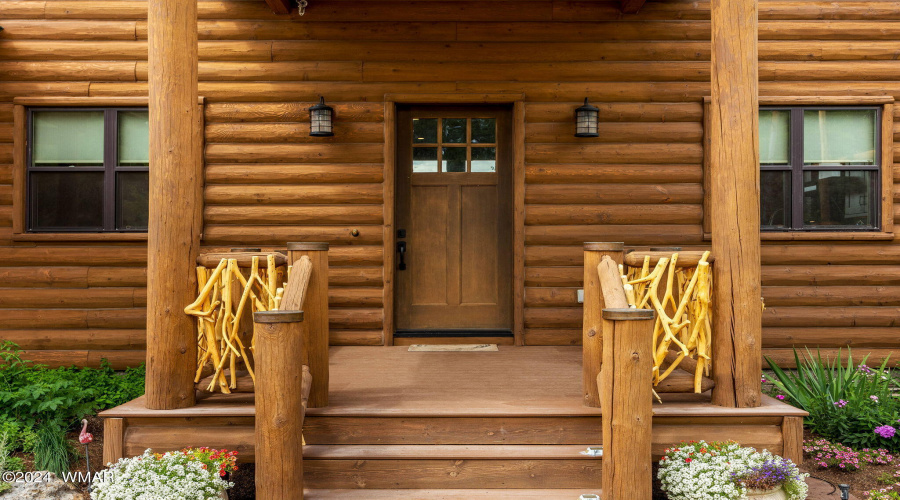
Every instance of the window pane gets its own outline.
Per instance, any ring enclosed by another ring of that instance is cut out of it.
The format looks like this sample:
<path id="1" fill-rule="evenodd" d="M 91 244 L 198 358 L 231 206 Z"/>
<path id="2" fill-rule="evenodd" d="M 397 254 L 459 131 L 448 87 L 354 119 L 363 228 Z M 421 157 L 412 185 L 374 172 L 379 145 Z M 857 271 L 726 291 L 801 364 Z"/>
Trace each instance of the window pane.
<path id="1" fill-rule="evenodd" d="M 123 111 L 118 113 L 118 165 L 125 166 L 149 166 L 149 124 L 147 111 Z"/>
<path id="2" fill-rule="evenodd" d="M 488 118 L 486 119 L 472 119 L 471 143 L 496 143 L 496 120 L 492 118 Z"/>
<path id="3" fill-rule="evenodd" d="M 877 114 L 875 110 L 805 110 L 804 115 L 804 163 L 810 165 L 875 165 L 876 131 L 876 118 Z"/>
<path id="4" fill-rule="evenodd" d="M 763 170 L 761 174 L 761 190 L 760 194 L 761 216 L 761 224 L 763 228 L 783 228 L 788 226 L 790 222 L 790 205 L 791 171 L 784 171 Z"/>
<path id="5" fill-rule="evenodd" d="M 466 172 L 466 152 L 467 148 L 463 147 L 444 147 L 442 150 L 442 172 Z"/>
<path id="6" fill-rule="evenodd" d="M 827 226 L 849 226 L 861 228 L 874 227 L 871 208 L 873 203 L 877 203 L 878 199 L 874 194 L 876 171 L 805 171 L 803 175 L 803 187 L 804 225 L 816 227 Z"/>
<path id="7" fill-rule="evenodd" d="M 58 229 L 90 229 L 101 230 L 103 226 L 103 172 L 31 172 L 30 178 L 31 204 L 32 208 L 30 221 L 31 229 L 35 230 Z"/>
<path id="8" fill-rule="evenodd" d="M 496 151 L 495 147 L 475 147 L 471 149 L 471 172 L 496 172 Z"/>
<path id="9" fill-rule="evenodd" d="M 119 172 L 117 176 L 116 191 L 116 201 L 117 211 L 116 220 L 117 230 L 146 230 L 148 225 L 149 202 L 148 198 L 149 184 L 149 172 Z"/>
<path id="10" fill-rule="evenodd" d="M 790 110 L 759 110 L 759 129 L 760 163 L 771 165 L 784 165 L 789 164 L 790 122 Z"/>
<path id="11" fill-rule="evenodd" d="M 34 166 L 103 166 L 104 154 L 104 111 L 35 111 L 32 115 L 33 139 L 32 160 Z"/>
<path id="12" fill-rule="evenodd" d="M 417 118 L 413 120 L 413 143 L 437 143 L 437 118 Z"/>
<path id="13" fill-rule="evenodd" d="M 454 118 L 455 119 L 443 119 L 443 137 L 442 141 L 445 143 L 466 143 L 466 119 L 462 118 L 458 119 Z"/>
<path id="14" fill-rule="evenodd" d="M 415 147 L 413 150 L 413 172 L 438 172 L 437 147 Z"/>

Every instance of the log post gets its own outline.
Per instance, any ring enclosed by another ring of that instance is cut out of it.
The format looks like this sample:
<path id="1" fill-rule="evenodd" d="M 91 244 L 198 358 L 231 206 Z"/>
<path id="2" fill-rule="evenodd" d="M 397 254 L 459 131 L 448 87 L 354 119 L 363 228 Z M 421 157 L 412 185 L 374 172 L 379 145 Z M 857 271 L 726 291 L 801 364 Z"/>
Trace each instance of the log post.
<path id="1" fill-rule="evenodd" d="M 302 366 L 297 363 L 303 346 L 303 336 L 300 329 L 304 314 L 299 311 L 270 311 L 253 313 L 256 341 L 255 436 L 256 440 L 255 457 L 256 466 L 255 471 L 256 497 L 260 500 L 303 499 L 302 439 L 302 429 L 304 414 L 302 395 L 303 387 Z"/>
<path id="2" fill-rule="evenodd" d="M 603 459 L 602 464 L 602 488 L 604 500 L 650 500 L 652 495 L 652 458 L 651 454 L 652 422 L 652 372 L 653 360 L 652 337 L 655 320 L 655 311 L 643 309 L 604 309 L 601 314 L 604 321 L 604 337 L 603 341 L 604 361 L 601 374 Z"/>
<path id="3" fill-rule="evenodd" d="M 329 344 L 328 265 L 328 243 L 312 242 L 288 242 L 288 261 L 292 264 L 305 254 L 310 258 L 312 265 L 312 272 L 303 306 L 306 319 L 307 338 L 305 339 L 310 371 L 312 375 L 313 384 L 310 392 L 309 403 L 310 408 L 328 407 L 329 362 L 328 353 Z"/>
<path id="4" fill-rule="evenodd" d="M 759 163 L 758 144 L 758 55 L 757 42 L 758 0 L 711 0 L 712 50 L 710 128 L 708 132 L 710 156 L 710 207 L 712 238 L 712 253 L 717 258 L 714 268 L 712 361 L 715 386 L 712 398 L 714 404 L 729 407 L 755 407 L 761 405 L 761 323 Z"/>
<path id="5" fill-rule="evenodd" d="M 197 359 L 196 330 L 190 317 L 183 313 L 183 308 L 195 299 L 195 263 L 199 253 L 200 225 L 197 218 L 202 202 L 202 189 L 198 125 L 197 40 L 197 0 L 148 0 L 149 117 L 149 152 L 150 158 L 147 287 L 147 359 L 146 407 L 150 409 L 172 409 L 194 406 L 195 400 L 193 377 Z"/>
<path id="6" fill-rule="evenodd" d="M 584 247 L 584 279 L 583 316 L 583 401 L 585 406 L 592 407 L 600 407 L 600 397 L 598 392 L 597 377 L 600 372 L 602 360 L 602 321 L 601 312 L 604 307 L 604 302 L 598 272 L 598 266 L 604 256 L 609 256 L 618 264 L 623 263 L 624 249 L 624 242 L 585 242 Z"/>

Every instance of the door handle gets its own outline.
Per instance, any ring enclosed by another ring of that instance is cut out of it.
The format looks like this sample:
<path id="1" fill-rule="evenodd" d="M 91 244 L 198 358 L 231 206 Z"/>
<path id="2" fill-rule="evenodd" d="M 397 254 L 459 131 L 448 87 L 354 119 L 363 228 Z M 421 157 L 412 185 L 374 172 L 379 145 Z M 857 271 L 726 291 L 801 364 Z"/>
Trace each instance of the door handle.
<path id="1" fill-rule="evenodd" d="M 404 261 L 405 254 L 407 249 L 406 241 L 398 241 L 397 244 L 397 251 L 399 255 L 399 259 L 398 270 L 406 270 L 406 265 Z"/>

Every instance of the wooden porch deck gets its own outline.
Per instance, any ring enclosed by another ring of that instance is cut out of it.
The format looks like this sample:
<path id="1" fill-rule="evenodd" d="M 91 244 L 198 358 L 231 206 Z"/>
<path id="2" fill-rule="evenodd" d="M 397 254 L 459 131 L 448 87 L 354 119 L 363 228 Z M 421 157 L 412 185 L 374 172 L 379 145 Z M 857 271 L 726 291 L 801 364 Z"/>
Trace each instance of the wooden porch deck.
<path id="1" fill-rule="evenodd" d="M 573 488 L 583 493 L 600 490 L 600 460 L 579 454 L 589 446 L 601 445 L 600 409 L 581 405 L 581 347 L 522 347 L 500 346 L 497 352 L 409 352 L 407 347 L 331 347 L 330 407 L 308 410 L 305 426 L 304 475 L 310 489 L 344 491 L 351 489 L 422 491 L 464 489 L 475 496 L 475 489 L 560 490 L 560 498 L 577 498 Z M 254 461 L 253 395 L 213 395 L 191 408 L 172 410 L 147 410 L 140 398 L 100 414 L 106 421 L 105 461 L 138 454 L 145 449 L 164 450 L 192 446 L 225 447 L 238 450 L 243 461 Z M 665 447 L 685 439 L 732 440 L 791 456 L 800 454 L 803 412 L 766 396 L 760 408 L 732 409 L 710 405 L 707 395 L 669 395 L 663 404 L 654 404 L 653 453 L 660 454 Z"/>

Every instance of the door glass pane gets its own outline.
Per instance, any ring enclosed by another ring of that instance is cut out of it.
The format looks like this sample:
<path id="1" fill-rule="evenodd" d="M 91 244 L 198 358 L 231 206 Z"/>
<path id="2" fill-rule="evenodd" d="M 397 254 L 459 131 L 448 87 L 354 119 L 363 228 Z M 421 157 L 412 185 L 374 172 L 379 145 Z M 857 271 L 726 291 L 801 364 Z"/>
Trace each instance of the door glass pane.
<path id="1" fill-rule="evenodd" d="M 116 220 L 117 230 L 140 230 L 147 229 L 148 223 L 149 201 L 148 202 L 149 172 L 119 172 L 117 176 L 116 191 L 116 205 L 117 209 Z"/>
<path id="2" fill-rule="evenodd" d="M 471 143 L 496 143 L 496 120 L 492 118 L 486 118 L 484 119 L 472 119 Z"/>
<path id="3" fill-rule="evenodd" d="M 467 148 L 463 147 L 444 147 L 442 150 L 442 172 L 466 172 L 466 154 Z"/>
<path id="4" fill-rule="evenodd" d="M 33 144 L 32 151 L 32 161 L 34 166 L 102 166 L 104 157 L 104 111 L 35 111 L 32 115 Z"/>
<path id="5" fill-rule="evenodd" d="M 810 165 L 874 165 L 876 156 L 876 110 L 804 110 L 804 163 Z"/>
<path id="6" fill-rule="evenodd" d="M 118 113 L 118 166 L 149 166 L 149 133 L 148 111 L 123 111 Z"/>
<path id="7" fill-rule="evenodd" d="M 446 118 L 442 120 L 443 124 L 442 142 L 447 143 L 466 143 L 466 118 Z"/>
<path id="8" fill-rule="evenodd" d="M 438 172 L 437 147 L 413 147 L 413 172 Z"/>
<path id="9" fill-rule="evenodd" d="M 413 118 L 413 143 L 437 143 L 437 118 Z"/>
<path id="10" fill-rule="evenodd" d="M 790 110 L 759 110 L 759 131 L 760 163 L 766 165 L 785 165 L 789 163 L 790 123 Z"/>
<path id="11" fill-rule="evenodd" d="M 471 172 L 496 172 L 496 147 L 473 147 L 471 150 Z"/>
<path id="12" fill-rule="evenodd" d="M 30 224 L 32 230 L 65 229 L 90 229 L 101 230 L 103 226 L 103 172 L 31 172 L 30 177 L 31 202 L 32 206 Z"/>
<path id="13" fill-rule="evenodd" d="M 813 227 L 830 226 L 851 226 L 857 228 L 869 228 L 874 227 L 872 204 L 878 201 L 874 193 L 875 183 L 875 171 L 804 171 L 803 176 L 803 189 L 804 225 Z"/>
<path id="14" fill-rule="evenodd" d="M 761 174 L 760 185 L 761 224 L 763 228 L 783 228 L 789 225 L 790 219 L 790 205 L 791 171 L 781 171 L 763 170 Z"/>

